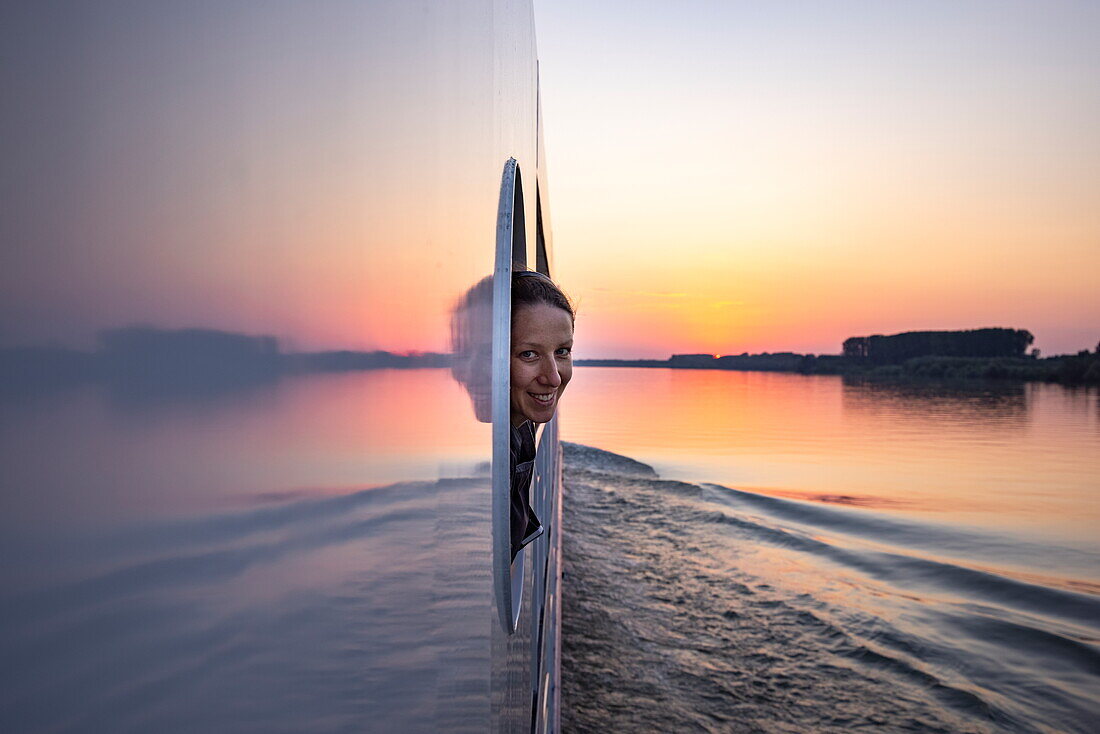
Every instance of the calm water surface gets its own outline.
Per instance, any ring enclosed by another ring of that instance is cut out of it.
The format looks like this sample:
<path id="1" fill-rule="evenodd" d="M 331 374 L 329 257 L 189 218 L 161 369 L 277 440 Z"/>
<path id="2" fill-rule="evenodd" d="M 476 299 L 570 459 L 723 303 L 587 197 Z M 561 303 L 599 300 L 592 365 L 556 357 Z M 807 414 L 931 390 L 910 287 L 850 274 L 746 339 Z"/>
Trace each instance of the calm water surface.
<path id="1" fill-rule="evenodd" d="M 579 368 L 568 390 L 565 431 L 571 440 L 627 455 L 654 466 L 662 476 L 693 482 L 711 482 L 752 493 L 856 510 L 850 515 L 897 518 L 931 527 L 966 528 L 979 540 L 1026 543 L 1028 552 L 1015 559 L 1024 567 L 1083 582 L 1100 581 L 1100 392 L 1038 383 L 949 387 L 942 385 L 848 384 L 841 378 L 774 373 L 698 370 Z M 995 558 L 1005 561 L 998 547 Z"/>

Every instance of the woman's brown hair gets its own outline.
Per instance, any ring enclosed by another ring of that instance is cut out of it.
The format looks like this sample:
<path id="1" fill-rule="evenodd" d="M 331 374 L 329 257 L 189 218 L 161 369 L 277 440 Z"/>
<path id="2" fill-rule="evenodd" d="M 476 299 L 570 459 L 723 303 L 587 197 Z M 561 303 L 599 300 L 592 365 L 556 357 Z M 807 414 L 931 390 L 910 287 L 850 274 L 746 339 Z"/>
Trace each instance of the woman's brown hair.
<path id="1" fill-rule="evenodd" d="M 571 302 L 561 289 L 547 276 L 536 271 L 528 270 L 522 266 L 514 265 L 512 275 L 512 287 L 511 310 L 514 318 L 517 309 L 523 306 L 534 305 L 540 303 L 560 308 L 568 313 L 575 322 L 575 310 Z"/>

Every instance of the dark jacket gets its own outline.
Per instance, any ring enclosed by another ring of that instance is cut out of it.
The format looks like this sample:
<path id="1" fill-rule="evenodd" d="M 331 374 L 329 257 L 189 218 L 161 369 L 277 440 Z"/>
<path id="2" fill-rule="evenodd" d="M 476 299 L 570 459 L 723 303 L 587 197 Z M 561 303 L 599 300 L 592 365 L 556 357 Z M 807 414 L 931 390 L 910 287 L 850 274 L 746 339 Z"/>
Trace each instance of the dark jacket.
<path id="1" fill-rule="evenodd" d="M 526 421 L 519 426 L 511 428 L 511 447 L 510 458 L 511 480 L 511 514 L 510 519 L 511 557 L 513 561 L 519 550 L 543 533 L 543 527 L 530 505 L 529 493 L 533 474 L 536 451 L 534 423 Z"/>

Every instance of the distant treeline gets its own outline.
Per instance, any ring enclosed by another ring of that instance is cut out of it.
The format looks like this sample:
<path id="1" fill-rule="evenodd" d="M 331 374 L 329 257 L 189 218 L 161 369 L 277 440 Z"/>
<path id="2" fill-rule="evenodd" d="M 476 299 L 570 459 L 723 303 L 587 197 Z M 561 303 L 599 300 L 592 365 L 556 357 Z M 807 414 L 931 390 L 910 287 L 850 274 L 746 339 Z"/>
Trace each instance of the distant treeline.
<path id="1" fill-rule="evenodd" d="M 910 332 L 887 336 L 852 337 L 844 341 L 842 355 L 818 355 L 787 352 L 736 355 L 680 354 L 665 360 L 577 360 L 578 366 L 603 366 L 793 372 L 805 374 L 830 374 L 889 379 L 1003 379 L 1048 381 L 1069 384 L 1100 384 L 1100 343 L 1095 353 L 1084 350 L 1077 354 L 1041 358 L 1036 350 L 1024 356 L 1034 339 L 1030 332 L 1016 329 L 988 328 L 963 331 L 936 331 Z"/>
<path id="2" fill-rule="evenodd" d="M 276 337 L 256 336 L 211 329 L 165 329 L 149 326 L 134 326 L 103 331 L 98 334 L 98 347 L 92 351 L 45 347 L 0 349 L 0 390 L 7 393 L 50 388 L 85 382 L 104 382 L 123 393 L 192 392 L 219 392 L 268 382 L 289 374 L 395 368 L 440 367 L 450 365 L 450 356 L 436 353 L 396 354 L 384 351 L 331 351 L 296 353 L 281 353 Z"/>
<path id="3" fill-rule="evenodd" d="M 999 328 L 984 328 L 975 330 L 953 331 L 930 331 L 908 332 L 887 336 L 881 335 L 850 337 L 843 342 L 842 353 L 846 358 L 865 359 L 875 364 L 899 364 L 913 358 L 929 356 L 984 358 L 1009 357 L 1023 357 L 1027 349 L 1034 341 L 1034 336 L 1027 330 Z"/>
<path id="4" fill-rule="evenodd" d="M 281 352 L 277 338 L 206 329 L 164 329 L 145 325 L 102 331 L 95 351 L 45 347 L 0 349 L 0 394 L 15 394 L 87 382 L 104 382 L 121 395 L 214 393 L 267 383 L 286 375 L 359 370 L 449 367 L 451 355 L 438 353 L 397 354 L 385 351 L 359 351 Z M 1029 331 L 1012 329 L 979 329 L 966 331 L 912 332 L 887 336 L 851 337 L 844 342 L 842 355 L 817 355 L 788 352 L 737 355 L 679 354 L 665 360 L 576 360 L 578 366 L 710 369 L 852 375 L 873 378 L 982 378 L 1053 381 L 1068 384 L 1100 384 L 1100 350 L 1040 359 L 1036 349 L 1026 357 L 1024 353 L 1035 339 Z"/>
<path id="5" fill-rule="evenodd" d="M 687 354 L 675 355 L 665 360 L 580 359 L 574 362 L 579 366 L 632 367 L 657 368 L 717 369 L 753 371 L 797 371 L 803 359 L 808 356 L 789 352 L 775 353 L 728 355 L 721 356 L 709 354 Z"/>

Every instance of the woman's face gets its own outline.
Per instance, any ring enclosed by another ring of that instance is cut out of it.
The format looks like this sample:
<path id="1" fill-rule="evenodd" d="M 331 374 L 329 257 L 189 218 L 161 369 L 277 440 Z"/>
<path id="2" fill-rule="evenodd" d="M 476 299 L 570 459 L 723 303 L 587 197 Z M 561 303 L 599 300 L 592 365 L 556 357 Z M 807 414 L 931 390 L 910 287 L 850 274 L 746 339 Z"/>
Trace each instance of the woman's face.
<path id="1" fill-rule="evenodd" d="M 519 307 L 513 315 L 511 339 L 511 383 L 510 392 L 512 425 L 519 425 L 526 420 L 544 424 L 553 417 L 560 397 L 572 375 L 573 320 L 569 313 L 562 309 L 548 304 L 539 303 Z"/>

